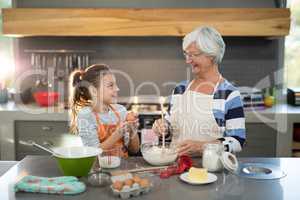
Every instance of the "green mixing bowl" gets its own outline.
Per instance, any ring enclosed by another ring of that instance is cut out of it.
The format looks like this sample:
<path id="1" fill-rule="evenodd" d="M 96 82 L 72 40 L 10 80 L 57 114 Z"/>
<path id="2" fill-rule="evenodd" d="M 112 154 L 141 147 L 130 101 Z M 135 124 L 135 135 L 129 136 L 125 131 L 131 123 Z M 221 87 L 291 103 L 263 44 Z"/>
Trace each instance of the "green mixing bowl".
<path id="1" fill-rule="evenodd" d="M 53 149 L 54 153 L 54 156 L 58 162 L 58 164 L 61 170 L 65 176 L 74 176 L 78 177 L 85 176 L 89 173 L 97 156 L 103 152 L 100 148 L 90 147 L 61 147 Z"/>

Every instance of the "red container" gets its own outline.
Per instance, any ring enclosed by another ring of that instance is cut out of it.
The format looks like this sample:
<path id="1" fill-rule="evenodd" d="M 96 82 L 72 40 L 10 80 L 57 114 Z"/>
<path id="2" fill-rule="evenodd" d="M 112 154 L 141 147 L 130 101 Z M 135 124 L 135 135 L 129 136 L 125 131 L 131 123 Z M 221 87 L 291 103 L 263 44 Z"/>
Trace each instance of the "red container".
<path id="1" fill-rule="evenodd" d="M 33 95 L 36 102 L 39 106 L 45 107 L 54 105 L 57 101 L 58 103 L 59 93 L 57 92 L 40 91 L 39 92 L 35 92 L 34 95 Z"/>

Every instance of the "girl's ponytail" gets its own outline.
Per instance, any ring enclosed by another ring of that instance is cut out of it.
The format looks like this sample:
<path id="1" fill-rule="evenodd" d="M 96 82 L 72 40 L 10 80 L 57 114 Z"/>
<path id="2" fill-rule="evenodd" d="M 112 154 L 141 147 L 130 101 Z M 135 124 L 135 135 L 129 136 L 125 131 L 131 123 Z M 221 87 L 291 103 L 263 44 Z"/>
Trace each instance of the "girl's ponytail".
<path id="1" fill-rule="evenodd" d="M 92 95 L 91 95 L 89 90 L 89 86 L 93 86 L 98 89 L 99 85 L 100 77 L 105 74 L 110 73 L 110 70 L 108 66 L 104 64 L 99 64 L 101 65 L 93 65 L 87 68 L 83 71 L 81 70 L 77 70 L 71 73 L 70 77 L 69 98 L 69 102 L 71 114 L 71 116 L 70 131 L 73 133 L 77 133 L 77 116 L 79 109 L 80 109 L 85 106 L 91 106 L 92 102 Z"/>
<path id="2" fill-rule="evenodd" d="M 78 111 L 82 106 L 89 105 L 91 100 L 91 96 L 89 91 L 88 88 L 87 83 L 83 84 L 82 77 L 83 76 L 85 72 L 83 71 L 78 70 L 71 73 L 70 78 L 70 93 L 69 98 L 70 96 L 69 102 L 71 114 L 71 120 L 70 129 L 71 133 L 76 133 L 77 131 L 77 124 L 76 120 L 78 112 Z"/>

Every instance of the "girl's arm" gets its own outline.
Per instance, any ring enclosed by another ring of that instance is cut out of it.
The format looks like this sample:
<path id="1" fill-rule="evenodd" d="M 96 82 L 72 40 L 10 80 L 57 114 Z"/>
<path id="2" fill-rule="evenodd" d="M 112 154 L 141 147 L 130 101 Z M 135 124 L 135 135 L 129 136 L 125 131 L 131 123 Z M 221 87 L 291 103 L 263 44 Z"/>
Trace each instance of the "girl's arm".
<path id="1" fill-rule="evenodd" d="M 99 147 L 103 149 L 111 149 L 116 142 L 123 137 L 122 128 L 118 129 L 108 138 L 103 142 L 99 141 L 98 134 L 98 126 L 94 115 L 90 108 L 86 107 L 86 108 L 81 109 L 78 114 L 77 121 L 78 134 L 81 138 L 82 142 L 84 146 Z"/>
<path id="2" fill-rule="evenodd" d="M 82 142 L 84 146 L 99 147 L 100 142 L 99 142 L 97 130 L 97 124 L 92 112 L 90 108 L 88 107 L 84 107 L 78 112 L 77 121 L 77 128 L 78 134 L 81 138 Z"/>
<path id="3" fill-rule="evenodd" d="M 121 130 L 119 129 L 117 129 L 114 133 L 103 142 L 101 142 L 99 146 L 101 147 L 99 148 L 105 149 L 109 149 L 113 148 L 114 144 L 120 140 L 122 137 L 123 139 L 123 134 Z"/>

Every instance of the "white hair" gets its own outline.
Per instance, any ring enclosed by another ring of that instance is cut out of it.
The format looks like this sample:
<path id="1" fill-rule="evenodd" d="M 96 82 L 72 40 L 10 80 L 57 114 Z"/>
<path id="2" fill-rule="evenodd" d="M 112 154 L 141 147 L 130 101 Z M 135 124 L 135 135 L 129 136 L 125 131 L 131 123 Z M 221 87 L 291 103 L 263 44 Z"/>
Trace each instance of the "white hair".
<path id="1" fill-rule="evenodd" d="M 213 60 L 215 64 L 220 64 L 224 55 L 225 49 L 225 44 L 221 35 L 215 28 L 210 27 L 206 26 L 202 26 L 197 28 L 191 32 L 186 35 L 183 39 L 183 43 L 182 46 L 184 51 L 191 43 L 195 42 L 198 49 L 208 56 L 211 56 L 215 59 Z"/>

